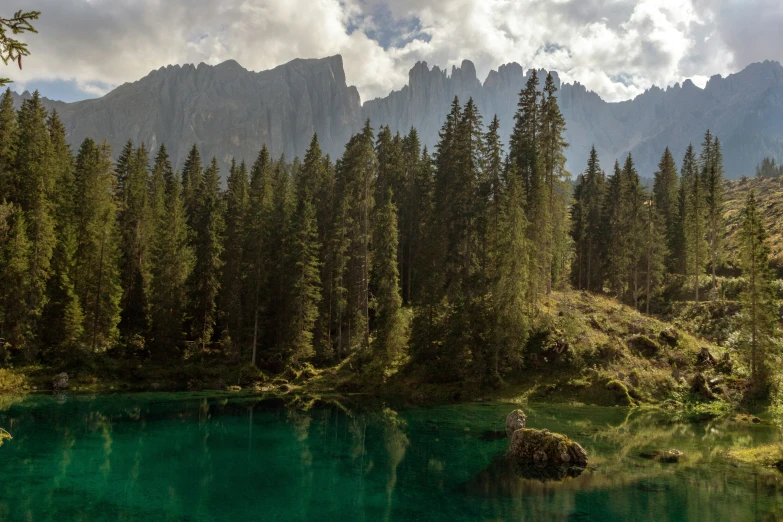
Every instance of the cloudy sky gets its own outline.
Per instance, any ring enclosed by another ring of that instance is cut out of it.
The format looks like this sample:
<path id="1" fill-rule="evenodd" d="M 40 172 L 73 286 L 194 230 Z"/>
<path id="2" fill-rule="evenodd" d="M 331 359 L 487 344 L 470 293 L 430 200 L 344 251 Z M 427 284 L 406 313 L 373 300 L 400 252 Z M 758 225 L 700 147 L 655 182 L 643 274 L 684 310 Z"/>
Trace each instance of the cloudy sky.
<path id="1" fill-rule="evenodd" d="M 363 100 L 383 95 L 406 84 L 408 71 L 419 59 L 447 68 L 468 58 L 475 63 L 481 80 L 500 64 L 516 61 L 526 68 L 534 66 L 557 70 L 564 81 L 579 81 L 611 102 L 631 98 L 653 85 L 666 86 L 690 78 L 700 86 L 712 75 L 733 73 L 753 62 L 768 59 L 783 61 L 783 0 L 256 0 L 2 0 L 0 16 L 25 7 L 42 11 L 37 35 L 24 36 L 32 52 L 21 71 L 9 66 L 0 73 L 15 80 L 14 90 L 38 89 L 47 97 L 69 101 L 99 96 L 127 81 L 134 81 L 162 65 L 205 62 L 213 65 L 232 58 L 250 70 L 264 70 L 293 59 L 343 54 L 348 81 L 358 87 Z"/>

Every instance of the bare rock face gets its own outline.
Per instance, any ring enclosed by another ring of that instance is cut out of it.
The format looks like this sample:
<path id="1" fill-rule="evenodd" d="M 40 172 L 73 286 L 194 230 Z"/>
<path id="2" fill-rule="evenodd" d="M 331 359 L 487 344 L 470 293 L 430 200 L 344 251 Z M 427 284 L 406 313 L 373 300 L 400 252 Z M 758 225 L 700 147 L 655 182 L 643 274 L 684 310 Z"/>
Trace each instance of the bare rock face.
<path id="1" fill-rule="evenodd" d="M 550 432 L 546 430 L 540 430 L 529 428 L 523 428 L 513 433 L 509 450 L 509 456 L 518 463 L 539 466 L 567 466 L 585 467 L 587 463 L 587 453 L 581 446 L 564 435 Z"/>
<path id="2" fill-rule="evenodd" d="M 526 424 L 526 415 L 521 409 L 517 409 L 508 414 L 505 423 L 507 437 L 511 439 L 514 432 L 520 429 L 525 428 Z"/>
<path id="3" fill-rule="evenodd" d="M 57 108 L 73 149 L 77 149 L 83 138 L 106 139 L 117 153 L 128 138 L 137 144 L 144 142 L 151 151 L 165 143 L 176 169 L 181 167 L 191 146 L 196 143 L 205 158 L 216 156 L 224 174 L 232 156 L 252 163 L 264 143 L 273 155 L 302 156 L 315 132 L 324 151 L 338 157 L 348 139 L 369 118 L 373 126 L 388 125 L 393 132 L 407 133 L 413 125 L 418 131 L 421 142 L 432 150 L 455 95 L 462 105 L 472 97 L 487 124 L 495 114 L 500 119 L 500 137 L 506 144 L 513 128 L 519 93 L 533 72 L 515 63 L 502 65 L 482 83 L 472 62 L 466 60 L 449 71 L 418 62 L 409 72 L 408 86 L 362 105 L 356 88 L 348 85 L 340 55 L 319 59 L 298 59 L 267 71 L 252 72 L 231 60 L 215 66 L 202 64 L 164 67 L 135 82 L 122 85 L 101 98 L 71 103 L 43 100 L 48 109 Z M 777 61 L 751 64 L 746 69 L 727 77 L 713 76 L 702 90 L 689 80 L 664 89 L 653 87 L 631 100 L 610 104 L 579 83 L 561 85 L 557 73 L 553 72 L 560 107 L 567 124 L 565 139 L 570 145 L 565 152 L 570 172 L 580 172 L 594 144 L 604 166 L 631 152 L 642 176 L 652 177 L 663 149 L 668 145 L 676 159 L 682 158 L 688 143 L 700 143 L 707 128 L 722 140 L 727 179 L 753 174 L 753 167 L 763 156 L 783 157 L 783 68 Z M 548 71 L 540 70 L 538 74 L 541 89 Z M 15 97 L 17 107 L 30 94 Z"/>
<path id="4" fill-rule="evenodd" d="M 57 375 L 52 381 L 52 386 L 53 390 L 66 390 L 69 385 L 69 378 L 67 373 L 64 372 Z"/>

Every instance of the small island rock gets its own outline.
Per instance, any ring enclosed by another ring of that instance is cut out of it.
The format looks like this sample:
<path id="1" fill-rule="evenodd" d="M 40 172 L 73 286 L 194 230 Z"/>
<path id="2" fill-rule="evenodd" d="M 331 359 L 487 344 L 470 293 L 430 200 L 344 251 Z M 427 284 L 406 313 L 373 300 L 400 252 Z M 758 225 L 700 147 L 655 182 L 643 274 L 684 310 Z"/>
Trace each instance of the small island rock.
<path id="1" fill-rule="evenodd" d="M 547 430 L 540 430 L 528 428 L 515 430 L 512 436 L 509 452 L 510 457 L 521 464 L 531 464 L 539 466 L 570 466 L 585 467 L 587 463 L 587 453 L 579 444 L 562 434 L 552 433 Z"/>
<path id="2" fill-rule="evenodd" d="M 507 438 L 511 439 L 514 432 L 520 429 L 525 428 L 526 424 L 526 415 L 521 409 L 517 409 L 508 414 L 505 422 Z"/>
<path id="3" fill-rule="evenodd" d="M 52 388 L 55 390 L 64 390 L 68 388 L 69 384 L 69 378 L 67 373 L 64 372 L 57 375 L 52 381 Z"/>

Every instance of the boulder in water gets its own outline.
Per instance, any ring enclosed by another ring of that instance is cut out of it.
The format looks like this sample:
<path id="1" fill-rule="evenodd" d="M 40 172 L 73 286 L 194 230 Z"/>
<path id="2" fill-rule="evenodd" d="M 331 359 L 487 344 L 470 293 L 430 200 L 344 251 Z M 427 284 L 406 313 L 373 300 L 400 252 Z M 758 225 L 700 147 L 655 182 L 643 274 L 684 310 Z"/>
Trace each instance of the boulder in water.
<path id="1" fill-rule="evenodd" d="M 526 415 L 521 409 L 517 409 L 508 414 L 505 422 L 506 432 L 507 437 L 511 439 L 514 432 L 520 429 L 525 428 L 526 424 Z"/>
<path id="2" fill-rule="evenodd" d="M 655 450 L 644 451 L 640 453 L 640 457 L 650 460 L 654 460 L 663 463 L 675 463 L 679 462 L 685 458 L 683 452 L 675 449 L 665 451 Z"/>
<path id="3" fill-rule="evenodd" d="M 55 377 L 52 381 L 52 386 L 53 390 L 64 390 L 68 388 L 69 384 L 69 378 L 67 373 L 63 372 Z"/>
<path id="4" fill-rule="evenodd" d="M 523 428 L 513 432 L 508 455 L 515 461 L 521 464 L 540 466 L 567 466 L 585 467 L 587 463 L 587 453 L 581 446 L 564 435 L 550 432 L 546 430 L 540 430 L 528 428 Z"/>

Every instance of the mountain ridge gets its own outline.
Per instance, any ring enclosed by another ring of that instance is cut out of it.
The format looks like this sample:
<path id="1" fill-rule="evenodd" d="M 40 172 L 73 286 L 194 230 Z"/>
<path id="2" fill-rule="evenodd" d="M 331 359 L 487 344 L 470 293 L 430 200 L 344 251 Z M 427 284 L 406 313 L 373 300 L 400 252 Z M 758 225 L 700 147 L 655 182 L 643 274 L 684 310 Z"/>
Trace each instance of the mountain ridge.
<path id="1" fill-rule="evenodd" d="M 388 124 L 393 131 L 406 132 L 413 126 L 418 130 L 423 144 L 432 147 L 455 94 L 463 103 L 472 96 L 487 123 L 495 113 L 501 120 L 501 136 L 507 144 L 519 93 L 531 71 L 512 61 L 490 71 L 483 82 L 478 79 L 473 62 L 466 60 L 448 70 L 419 61 L 410 70 L 407 85 L 386 95 L 362 102 L 355 86 L 348 85 L 340 54 L 324 58 L 296 59 L 265 71 L 250 71 L 232 59 L 213 66 L 205 64 L 168 65 L 154 70 L 138 80 L 122 84 L 101 98 L 68 103 L 45 99 L 46 107 L 58 109 L 73 147 L 87 137 L 107 139 L 116 151 L 129 139 L 155 148 L 165 141 L 175 165 L 181 166 L 188 149 L 196 142 L 206 157 L 215 155 L 224 169 L 234 156 L 251 162 L 264 142 L 275 155 L 302 156 L 314 131 L 318 133 L 323 150 L 338 157 L 349 137 L 369 118 L 375 127 Z M 783 65 L 769 60 L 751 64 L 741 71 L 727 76 L 713 75 L 702 89 L 689 80 L 664 88 L 653 86 L 629 101 L 608 102 L 579 82 L 562 83 L 554 70 L 561 108 L 567 123 L 567 167 L 573 174 L 581 171 L 590 147 L 595 144 L 605 169 L 631 151 L 642 174 L 650 177 L 665 146 L 669 146 L 678 161 L 688 143 L 698 144 L 707 127 L 723 140 L 727 177 L 735 178 L 752 171 L 754 165 L 766 155 L 783 159 Z M 29 93 L 14 96 L 17 104 Z"/>

